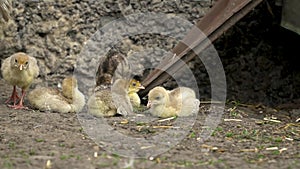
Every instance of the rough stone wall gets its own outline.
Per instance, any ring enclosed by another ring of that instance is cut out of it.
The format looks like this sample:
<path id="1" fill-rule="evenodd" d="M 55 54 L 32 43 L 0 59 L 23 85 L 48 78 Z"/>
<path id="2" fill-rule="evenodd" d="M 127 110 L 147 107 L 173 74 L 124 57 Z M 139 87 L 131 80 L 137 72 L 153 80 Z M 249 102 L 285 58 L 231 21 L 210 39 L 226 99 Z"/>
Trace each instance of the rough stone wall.
<path id="1" fill-rule="evenodd" d="M 22 51 L 37 58 L 41 71 L 41 75 L 64 73 L 67 71 L 72 71 L 76 61 L 76 57 L 80 52 L 84 44 L 96 31 L 107 23 L 126 15 L 147 11 L 164 13 L 177 15 L 192 22 L 194 22 L 203 16 L 212 4 L 211 0 L 195 1 L 167 1 L 155 0 L 139 1 L 135 0 L 131 1 L 120 0 L 116 1 L 112 0 L 21 0 L 19 1 L 14 1 L 13 6 L 12 20 L 6 25 L 2 26 L 3 36 L 1 37 L 0 52 L 0 57 L 3 59 L 18 51 Z M 158 42 L 161 43 L 168 43 L 166 42 Z"/>

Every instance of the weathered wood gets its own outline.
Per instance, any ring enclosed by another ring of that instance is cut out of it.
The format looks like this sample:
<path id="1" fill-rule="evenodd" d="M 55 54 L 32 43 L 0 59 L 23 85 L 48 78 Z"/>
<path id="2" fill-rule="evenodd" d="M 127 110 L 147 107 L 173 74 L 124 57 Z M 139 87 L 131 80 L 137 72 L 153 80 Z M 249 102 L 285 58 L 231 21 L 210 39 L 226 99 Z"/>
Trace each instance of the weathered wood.
<path id="1" fill-rule="evenodd" d="M 211 9 L 188 33 L 183 40 L 174 47 L 172 51 L 176 55 L 172 56 L 168 56 L 163 60 L 161 61 L 160 65 L 147 76 L 142 83 L 147 88 L 139 93 L 144 96 L 154 87 L 160 85 L 170 78 L 170 74 L 176 73 L 183 65 L 191 60 L 198 54 L 211 44 L 215 40 L 239 20 L 252 10 L 255 7 L 263 1 L 261 0 L 219 0 Z M 199 28 L 203 33 L 205 34 L 199 33 Z M 179 62 L 180 59 L 185 62 Z M 189 52 L 193 49 L 193 53 Z M 165 73 L 166 70 L 169 74 Z M 169 61 L 172 60 L 172 62 Z"/>
<path id="2" fill-rule="evenodd" d="M 2 17 L 6 23 L 7 21 L 8 23 L 9 17 L 10 19 L 11 5 L 11 0 L 0 0 L 0 17 Z"/>
<path id="3" fill-rule="evenodd" d="M 283 2 L 283 6 L 282 15 L 281 26 L 285 28 L 295 32 L 299 34 L 300 36 L 300 5 L 299 0 L 286 0 L 284 1 Z"/>

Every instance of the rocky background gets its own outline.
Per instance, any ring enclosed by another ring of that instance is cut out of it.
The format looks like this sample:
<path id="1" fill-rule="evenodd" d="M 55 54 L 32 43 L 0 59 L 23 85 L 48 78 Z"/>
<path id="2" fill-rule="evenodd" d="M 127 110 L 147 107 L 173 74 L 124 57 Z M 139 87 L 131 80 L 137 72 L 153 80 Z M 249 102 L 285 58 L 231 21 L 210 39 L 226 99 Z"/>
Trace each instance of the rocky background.
<path id="1" fill-rule="evenodd" d="M 201 19 L 215 2 L 211 0 L 173 0 L 169 1 L 155 0 L 146 0 L 142 1 L 132 0 L 120 0 L 116 1 L 108 0 L 20 0 L 13 3 L 12 19 L 7 24 L 1 23 L 0 38 L 0 57 L 3 59 L 18 51 L 22 51 L 37 58 L 41 71 L 40 79 L 48 79 L 52 77 L 66 75 L 73 72 L 77 58 L 88 40 L 101 28 L 106 24 L 123 16 L 143 12 L 157 12 L 177 16 L 194 23 Z M 300 40 L 299 36 L 280 27 L 281 8 L 274 5 L 274 1 L 269 0 L 264 2 L 220 37 L 214 44 L 221 58 L 226 74 L 228 99 L 246 103 L 261 103 L 273 106 L 294 101 L 299 98 L 300 76 L 299 69 L 295 61 L 297 49 Z M 141 50 L 145 48 L 161 48 L 168 51 L 172 49 L 177 42 L 171 38 L 155 35 L 144 34 L 139 36 L 129 37 L 120 45 L 123 52 L 126 53 L 130 50 Z M 190 65 L 197 78 L 201 99 L 206 100 L 210 98 L 210 87 L 209 78 L 201 61 L 196 59 Z"/>

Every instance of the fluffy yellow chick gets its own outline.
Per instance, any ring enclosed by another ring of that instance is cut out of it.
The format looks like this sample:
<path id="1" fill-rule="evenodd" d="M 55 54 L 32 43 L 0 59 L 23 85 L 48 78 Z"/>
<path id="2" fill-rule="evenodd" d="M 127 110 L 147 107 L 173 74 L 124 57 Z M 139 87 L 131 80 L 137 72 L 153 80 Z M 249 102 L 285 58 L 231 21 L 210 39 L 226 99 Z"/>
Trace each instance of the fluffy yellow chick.
<path id="1" fill-rule="evenodd" d="M 61 92 L 56 89 L 43 87 L 32 90 L 28 95 L 28 99 L 31 105 L 36 108 L 42 111 L 52 111 L 62 113 L 74 112 L 78 112 L 81 111 L 84 106 L 85 102 L 85 99 L 83 94 L 78 90 L 77 81 L 74 77 L 67 77 L 63 80 L 62 85 L 62 90 Z"/>
<path id="2" fill-rule="evenodd" d="M 129 84 L 128 93 L 128 95 L 130 99 L 130 101 L 133 107 L 140 107 L 141 101 L 139 95 L 136 93 L 140 90 L 143 89 L 145 89 L 140 82 L 140 81 L 133 79 L 132 79 Z"/>
<path id="3" fill-rule="evenodd" d="M 27 54 L 20 52 L 19 52 L 5 59 L 2 64 L 1 69 L 3 77 L 9 84 L 13 85 L 13 91 L 11 97 L 4 103 L 10 103 L 8 102 L 13 101 L 13 105 L 9 107 L 11 107 L 15 109 L 20 109 L 27 108 L 23 106 L 23 102 L 26 92 L 26 91 L 30 86 L 33 81 L 39 74 L 39 68 L 37 64 L 37 62 L 35 58 L 27 55 Z M 16 89 L 16 86 L 21 88 L 22 90 L 22 94 L 20 98 L 18 96 Z M 20 99 L 18 104 L 16 104 L 16 103 L 18 99 Z"/>
<path id="4" fill-rule="evenodd" d="M 133 110 L 131 106 L 130 105 L 130 100 L 128 94 L 128 81 L 123 79 L 117 79 L 113 84 L 112 86 L 104 89 L 99 89 L 89 98 L 88 103 L 89 113 L 97 117 L 106 117 L 113 116 L 117 114 L 120 114 L 125 116 L 132 112 Z"/>
<path id="5" fill-rule="evenodd" d="M 148 102 L 147 107 L 150 108 L 150 113 L 155 116 L 166 118 L 166 117 L 179 116 L 189 116 L 193 114 L 194 113 L 198 112 L 199 108 L 200 101 L 196 98 L 195 92 L 191 89 L 186 87 L 179 87 L 171 91 L 169 91 L 162 87 L 156 87 L 151 90 L 150 91 L 148 95 Z"/>
<path id="6" fill-rule="evenodd" d="M 0 17 L 2 17 L 6 22 L 8 21 L 10 17 L 11 5 L 11 0 L 0 0 Z"/>

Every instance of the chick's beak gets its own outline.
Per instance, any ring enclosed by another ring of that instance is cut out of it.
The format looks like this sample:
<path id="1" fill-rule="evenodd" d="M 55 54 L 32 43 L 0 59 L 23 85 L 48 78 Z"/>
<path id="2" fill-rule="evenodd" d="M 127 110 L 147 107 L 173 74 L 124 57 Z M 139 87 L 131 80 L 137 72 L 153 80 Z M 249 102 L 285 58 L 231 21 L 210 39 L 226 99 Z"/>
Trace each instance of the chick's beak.
<path id="1" fill-rule="evenodd" d="M 140 86 L 140 87 L 137 88 L 139 89 L 145 89 L 145 87 L 144 86 Z"/>
<path id="2" fill-rule="evenodd" d="M 147 106 L 147 108 L 150 108 L 151 106 L 151 101 L 148 101 Z"/>
<path id="3" fill-rule="evenodd" d="M 19 68 L 21 70 L 23 70 L 23 66 L 25 65 L 21 64 Z"/>

